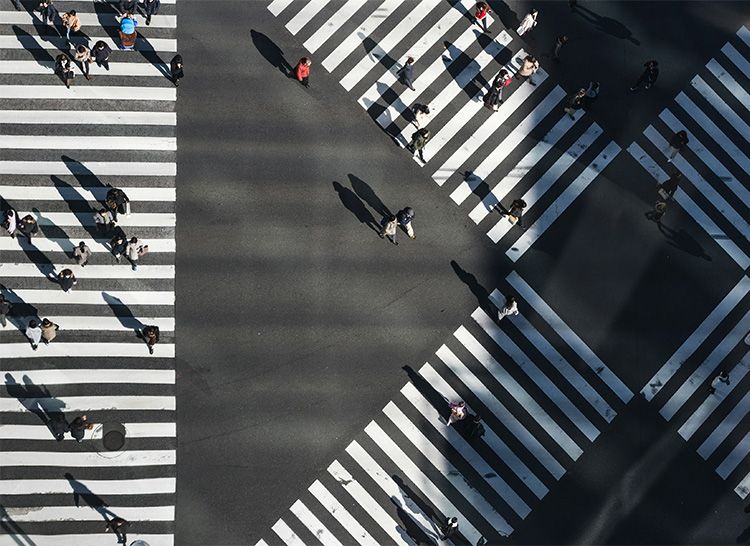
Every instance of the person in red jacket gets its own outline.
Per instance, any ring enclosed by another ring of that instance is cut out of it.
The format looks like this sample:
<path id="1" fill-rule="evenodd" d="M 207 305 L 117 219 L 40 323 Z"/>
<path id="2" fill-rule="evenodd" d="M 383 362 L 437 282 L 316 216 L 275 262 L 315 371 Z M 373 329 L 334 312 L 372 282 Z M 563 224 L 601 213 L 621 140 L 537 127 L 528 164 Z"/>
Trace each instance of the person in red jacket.
<path id="1" fill-rule="evenodd" d="M 484 32 L 489 33 L 488 26 L 487 16 L 490 12 L 489 6 L 484 2 L 478 2 L 476 6 L 475 19 L 480 28 L 483 27 Z"/>
<path id="2" fill-rule="evenodd" d="M 298 81 L 302 83 L 305 87 L 309 87 L 309 80 L 310 68 L 312 61 L 306 57 L 302 57 L 299 61 L 295 69 L 295 74 Z"/>

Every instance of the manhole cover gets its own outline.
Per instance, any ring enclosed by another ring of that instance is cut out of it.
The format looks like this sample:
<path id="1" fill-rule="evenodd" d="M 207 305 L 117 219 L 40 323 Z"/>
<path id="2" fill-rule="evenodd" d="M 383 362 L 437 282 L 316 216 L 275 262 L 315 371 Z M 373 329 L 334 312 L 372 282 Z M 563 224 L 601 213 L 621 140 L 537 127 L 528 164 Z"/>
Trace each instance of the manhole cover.
<path id="1" fill-rule="evenodd" d="M 102 440 L 103 442 L 104 448 L 110 451 L 118 451 L 124 446 L 125 442 L 125 438 L 124 434 L 117 430 L 113 430 L 105 433 Z"/>
<path id="2" fill-rule="evenodd" d="M 101 424 L 94 429 L 91 436 L 92 444 L 100 456 L 110 459 L 118 457 L 126 451 L 127 445 L 127 430 L 122 424 L 114 422 L 109 422 Z"/>

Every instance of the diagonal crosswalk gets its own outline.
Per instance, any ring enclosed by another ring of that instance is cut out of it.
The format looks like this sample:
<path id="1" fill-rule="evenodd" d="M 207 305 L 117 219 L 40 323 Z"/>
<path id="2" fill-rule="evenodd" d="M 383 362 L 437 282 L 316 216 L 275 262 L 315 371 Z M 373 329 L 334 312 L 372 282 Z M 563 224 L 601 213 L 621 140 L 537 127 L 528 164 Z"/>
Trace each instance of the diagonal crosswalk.
<path id="1" fill-rule="evenodd" d="M 407 367 L 410 380 L 399 393 L 327 469 L 256 544 L 309 544 L 316 539 L 325 544 L 443 543 L 441 529 L 446 518 L 459 517 L 459 537 L 453 537 L 456 543 L 493 543 L 510 535 L 607 427 L 634 395 L 564 321 L 515 271 L 506 278 L 505 294 L 516 294 L 520 312 L 498 321 L 498 307 L 504 306 L 505 296 L 499 289 L 491 291 L 488 304 L 479 307 L 435 353 L 438 358 L 414 372 Z M 479 415 L 485 431 L 480 435 L 471 434 L 471 417 L 448 425 L 448 402 L 464 401 L 469 414 Z M 736 420 L 750 408 L 743 405 L 732 418 Z"/>
<path id="2" fill-rule="evenodd" d="M 0 519 L 0 543 L 60 546 L 97 546 L 114 538 L 103 533 L 105 522 L 116 516 L 131 521 L 127 542 L 140 539 L 153 546 L 173 546 L 176 493 L 175 299 L 176 151 L 176 89 L 168 78 L 169 62 L 176 51 L 177 10 L 175 0 L 161 0 L 160 11 L 146 27 L 141 14 L 136 51 L 121 51 L 110 35 L 118 24 L 113 0 L 73 2 L 59 1 L 59 10 L 75 8 L 82 22 L 81 32 L 72 34 L 73 45 L 104 40 L 112 49 L 109 70 L 91 64 L 91 81 L 85 80 L 79 68 L 69 90 L 54 72 L 54 58 L 69 47 L 56 31 L 40 22 L 38 11 L 0 11 L 0 208 L 35 218 L 40 231 L 29 241 L 20 233 L 13 239 L 0 227 L 0 292 L 13 306 L 5 327 L 0 326 L 0 358 L 4 385 L 0 392 Z M 118 215 L 118 226 L 127 237 L 136 237 L 150 248 L 134 271 L 124 259 L 118 264 L 109 246 L 113 232 L 99 232 L 93 219 L 113 187 L 123 190 L 130 201 L 131 213 Z M 29 322 L 43 317 L 60 326 L 56 338 L 34 350 L 24 334 Z M 58 442 L 52 432 L 62 417 L 68 422 L 84 413 L 92 424 L 79 444 L 68 434 Z M 158 326 L 161 336 L 151 355 L 140 333 L 146 324 Z M 66 293 L 56 283 L 56 274 L 65 269 L 72 269 L 78 283 Z M 76 264 L 72 250 L 83 241 L 93 253 L 85 267 Z"/>

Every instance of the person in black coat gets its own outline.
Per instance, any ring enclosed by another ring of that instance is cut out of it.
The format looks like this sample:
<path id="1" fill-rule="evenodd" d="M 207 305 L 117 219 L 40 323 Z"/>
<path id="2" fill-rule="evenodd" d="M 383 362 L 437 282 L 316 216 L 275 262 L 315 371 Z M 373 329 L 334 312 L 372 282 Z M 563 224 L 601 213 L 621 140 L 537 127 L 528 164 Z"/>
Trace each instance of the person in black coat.
<path id="1" fill-rule="evenodd" d="M 111 48 L 105 42 L 100 40 L 96 42 L 91 50 L 91 55 L 94 60 L 98 66 L 103 67 L 109 71 L 109 64 L 108 59 L 112 52 Z"/>
<path id="2" fill-rule="evenodd" d="M 144 12 L 146 16 L 146 25 L 150 25 L 151 19 L 153 15 L 158 13 L 160 6 L 160 0 L 144 0 L 143 4 Z"/>
<path id="3" fill-rule="evenodd" d="M 117 222 L 117 214 L 125 214 L 127 211 L 127 206 L 129 202 L 129 199 L 123 190 L 116 188 L 110 188 L 106 194 L 105 205 L 111 212 L 113 216 L 113 220 Z"/>
<path id="4" fill-rule="evenodd" d="M 32 236 L 39 232 L 39 228 L 35 218 L 29 214 L 24 217 L 18 222 L 17 227 L 17 231 L 25 235 L 28 239 L 31 244 Z"/>
<path id="5" fill-rule="evenodd" d="M 170 62 L 171 80 L 175 86 L 179 86 L 179 79 L 184 78 L 183 67 L 183 60 L 180 54 L 176 54 Z"/>
<path id="6" fill-rule="evenodd" d="M 4 328 L 7 323 L 6 318 L 10 313 L 12 309 L 12 304 L 6 300 L 4 295 L 0 294 L 0 325 Z"/>
<path id="7" fill-rule="evenodd" d="M 408 57 L 403 67 L 400 68 L 397 73 L 399 77 L 399 81 L 413 91 L 416 89 L 413 86 L 413 68 L 414 58 Z"/>
<path id="8" fill-rule="evenodd" d="M 70 83 L 73 79 L 74 75 L 73 68 L 73 64 L 69 56 L 63 53 L 58 55 L 55 62 L 55 71 L 64 82 L 67 88 L 70 89 Z"/>
<path id="9" fill-rule="evenodd" d="M 659 75 L 658 62 L 654 60 L 645 62 L 644 67 L 644 71 L 634 85 L 630 88 L 630 92 L 638 90 L 643 83 L 645 89 L 649 89 L 655 82 Z"/>
<path id="10" fill-rule="evenodd" d="M 56 21 L 60 20 L 60 15 L 58 10 L 51 0 L 45 0 L 40 3 L 38 7 L 42 20 L 46 25 L 50 25 L 55 26 Z"/>

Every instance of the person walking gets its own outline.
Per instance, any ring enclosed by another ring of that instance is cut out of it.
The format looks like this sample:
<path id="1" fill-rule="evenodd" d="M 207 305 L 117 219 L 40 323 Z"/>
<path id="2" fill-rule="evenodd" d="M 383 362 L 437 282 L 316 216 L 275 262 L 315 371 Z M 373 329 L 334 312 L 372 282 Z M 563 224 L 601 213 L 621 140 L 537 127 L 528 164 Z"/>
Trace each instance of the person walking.
<path id="1" fill-rule="evenodd" d="M 588 110 L 594 103 L 598 98 L 600 90 L 600 86 L 599 82 L 591 81 L 585 92 L 582 103 L 582 107 Z"/>
<path id="2" fill-rule="evenodd" d="M 486 433 L 485 428 L 482 423 L 481 418 L 475 414 L 470 416 L 470 419 L 466 431 L 466 436 L 468 441 L 471 442 L 474 440 L 480 439 Z"/>
<path id="3" fill-rule="evenodd" d="M 54 28 L 58 19 L 60 19 L 59 9 L 53 4 L 53 0 L 43 0 L 38 7 L 39 13 L 40 11 L 41 18 L 45 25 L 50 25 Z"/>
<path id="4" fill-rule="evenodd" d="M 713 379 L 709 389 L 709 394 L 713 394 L 716 392 L 716 388 L 722 383 L 728 386 L 730 385 L 730 381 L 728 373 L 723 370 Z"/>
<path id="5" fill-rule="evenodd" d="M 447 540 L 451 538 L 456 536 L 459 526 L 457 517 L 451 517 L 446 520 L 444 525 L 440 529 L 442 535 L 441 540 Z"/>
<path id="6" fill-rule="evenodd" d="M 105 208 L 101 208 L 98 212 L 94 214 L 94 219 L 96 227 L 99 233 L 104 234 L 108 234 L 115 225 L 115 222 L 112 213 Z"/>
<path id="7" fill-rule="evenodd" d="M 75 76 L 72 62 L 70 58 L 67 54 L 61 53 L 56 57 L 55 64 L 55 71 L 65 84 L 68 89 L 70 89 L 70 84 L 74 77 Z"/>
<path id="8" fill-rule="evenodd" d="M 309 83 L 310 67 L 312 63 L 311 59 L 306 57 L 302 57 L 298 62 L 295 68 L 295 72 L 296 78 L 304 87 L 309 87 Z"/>
<path id="9" fill-rule="evenodd" d="M 106 208 L 110 211 L 113 217 L 113 221 L 117 222 L 117 214 L 130 214 L 130 200 L 123 190 L 116 188 L 110 188 L 106 194 L 105 203 Z"/>
<path id="10" fill-rule="evenodd" d="M 45 318 L 41 322 L 42 338 L 45 344 L 49 344 L 49 342 L 54 340 L 57 336 L 57 332 L 60 326 L 52 322 L 49 319 Z"/>
<path id="11" fill-rule="evenodd" d="M 410 143 L 406 147 L 414 156 L 415 152 L 423 163 L 425 161 L 423 154 L 423 150 L 427 143 L 431 138 L 432 136 L 429 130 L 424 127 L 413 133 Z"/>
<path id="12" fill-rule="evenodd" d="M 84 268 L 87 264 L 89 259 L 92 254 L 91 250 L 82 240 L 74 250 L 73 254 L 77 264 Z"/>
<path id="13" fill-rule="evenodd" d="M 410 90 L 415 91 L 413 84 L 414 75 L 413 72 L 413 66 L 415 61 L 413 57 L 408 57 L 405 63 L 397 72 L 398 77 L 400 82 L 408 87 Z"/>
<path id="14" fill-rule="evenodd" d="M 17 230 L 28 238 L 28 242 L 31 243 L 32 239 L 32 236 L 38 233 L 39 229 L 36 219 L 30 214 L 24 216 L 17 225 Z"/>
<path id="15" fill-rule="evenodd" d="M 98 40 L 94 45 L 92 49 L 92 55 L 93 59 L 99 67 L 103 67 L 109 72 L 109 57 L 112 51 L 108 44 L 101 40 Z"/>
<path id="16" fill-rule="evenodd" d="M 501 320 L 507 316 L 512 315 L 518 315 L 519 311 L 518 310 L 517 302 L 514 296 L 507 296 L 503 308 L 499 310 L 498 315 L 498 320 Z"/>
<path id="17" fill-rule="evenodd" d="M 498 110 L 503 101 L 502 97 L 504 88 L 511 84 L 512 80 L 507 70 L 503 68 L 499 72 L 493 81 L 490 91 L 484 97 L 484 106 L 494 111 Z"/>
<path id="18" fill-rule="evenodd" d="M 553 60 L 560 62 L 560 53 L 562 48 L 568 43 L 569 39 L 567 35 L 561 35 L 557 37 L 555 45 L 553 52 Z"/>
<path id="19" fill-rule="evenodd" d="M 672 198 L 678 187 L 679 182 L 682 176 L 681 173 L 678 172 L 673 175 L 667 180 L 657 186 L 657 194 L 662 200 L 667 201 Z"/>
<path id="20" fill-rule="evenodd" d="M 127 247 L 128 242 L 126 237 L 123 233 L 119 233 L 110 240 L 111 251 L 115 258 L 119 264 L 121 257 L 125 252 Z"/>
<path id="21" fill-rule="evenodd" d="M 0 324 L 4 329 L 7 324 L 7 317 L 10 313 L 13 307 L 11 303 L 7 301 L 4 295 L 0 294 Z"/>
<path id="22" fill-rule="evenodd" d="M 38 324 L 36 320 L 31 320 L 28 325 L 24 333 L 31 343 L 32 349 L 36 351 L 41 340 L 42 336 L 42 331 Z"/>
<path id="23" fill-rule="evenodd" d="M 413 123 L 416 127 L 418 129 L 423 127 L 429 123 L 429 118 L 430 110 L 428 106 L 424 104 L 416 103 L 411 108 L 414 118 Z"/>
<path id="24" fill-rule="evenodd" d="M 120 48 L 124 50 L 134 50 L 137 38 L 137 33 L 136 29 L 138 22 L 130 15 L 126 14 L 120 21 L 119 35 L 121 44 Z"/>
<path id="25" fill-rule="evenodd" d="M 75 61 L 79 63 L 80 69 L 82 73 L 87 80 L 91 80 L 90 74 L 91 52 L 85 45 L 81 44 L 76 47 L 74 57 Z"/>
<path id="26" fill-rule="evenodd" d="M 665 154 L 669 156 L 668 162 L 672 163 L 677 154 L 681 152 L 684 147 L 688 144 L 689 140 L 686 130 L 680 130 L 674 134 L 670 141 L 669 146 Z"/>
<path id="27" fill-rule="evenodd" d="M 457 402 L 453 402 L 449 403 L 450 413 L 447 423 L 447 426 L 451 426 L 451 424 L 462 420 L 466 418 L 466 411 L 465 402 L 461 401 Z"/>
<path id="28" fill-rule="evenodd" d="M 15 238 L 15 233 L 18 227 L 18 219 L 16 211 L 13 209 L 8 209 L 4 214 L 4 219 L 2 225 L 6 230 L 11 238 Z"/>
<path id="29" fill-rule="evenodd" d="M 121 16 L 133 16 L 135 15 L 138 3 L 138 0 L 119 0 L 118 5 L 119 11 Z"/>
<path id="30" fill-rule="evenodd" d="M 143 0 L 143 7 L 146 18 L 145 22 L 147 26 L 150 25 L 151 20 L 153 15 L 158 14 L 160 6 L 160 0 Z"/>
<path id="31" fill-rule="evenodd" d="M 69 428 L 72 437 L 79 443 L 81 443 L 85 435 L 85 431 L 93 428 L 93 424 L 89 422 L 86 415 L 82 415 L 77 417 L 70 423 Z"/>
<path id="32" fill-rule="evenodd" d="M 656 222 L 659 226 L 661 223 L 661 219 L 666 212 L 667 208 L 667 202 L 662 199 L 658 199 L 655 203 L 653 209 L 649 211 L 645 215 L 647 219 Z"/>
<path id="33" fill-rule="evenodd" d="M 396 236 L 398 225 L 398 221 L 396 216 L 391 214 L 386 216 L 381 220 L 381 224 L 382 228 L 379 234 L 380 238 L 387 237 L 390 242 L 395 245 L 399 244 L 396 240 Z"/>
<path id="34" fill-rule="evenodd" d="M 491 11 L 487 3 L 483 1 L 479 1 L 476 6 L 476 10 L 474 15 L 474 19 L 478 26 L 483 29 L 484 33 L 489 33 L 488 22 L 487 16 Z"/>
<path id="35" fill-rule="evenodd" d="M 509 222 L 512 224 L 518 224 L 523 230 L 523 211 L 527 205 L 523 199 L 515 199 L 511 204 L 507 211 L 503 210 L 499 203 L 497 209 L 503 217 L 507 217 Z"/>
<path id="36" fill-rule="evenodd" d="M 104 532 L 112 531 L 116 536 L 118 540 L 118 544 L 122 543 L 124 546 L 127 542 L 127 530 L 130 526 L 130 522 L 120 517 L 115 517 L 108 522 Z"/>
<path id="37" fill-rule="evenodd" d="M 651 60 L 644 63 L 644 71 L 635 83 L 630 89 L 631 92 L 636 91 L 643 84 L 645 89 L 649 89 L 656 81 L 659 75 L 658 62 L 654 60 Z"/>
<path id="38" fill-rule="evenodd" d="M 183 64 L 183 60 L 181 55 L 177 54 L 171 59 L 170 64 L 170 77 L 172 82 L 175 86 L 179 86 L 179 80 L 184 77 Z"/>
<path id="39" fill-rule="evenodd" d="M 583 105 L 586 92 L 587 91 L 582 88 L 574 94 L 569 97 L 564 110 L 571 119 L 575 119 L 575 112 L 581 109 Z"/>
<path id="40" fill-rule="evenodd" d="M 140 257 L 144 255 L 148 252 L 148 245 L 140 245 L 138 240 L 136 237 L 132 237 L 126 246 L 125 251 L 125 257 L 131 264 L 133 272 L 137 270 L 137 263 Z"/>
<path id="41" fill-rule="evenodd" d="M 61 270 L 58 274 L 57 277 L 58 282 L 63 290 L 68 293 L 77 282 L 77 280 L 71 269 L 66 269 Z"/>
<path id="42" fill-rule="evenodd" d="M 516 79 L 522 79 L 530 84 L 535 86 L 536 84 L 533 80 L 533 76 L 538 70 L 540 65 L 538 61 L 532 56 L 528 55 L 524 60 L 520 68 L 515 75 Z"/>
<path id="43" fill-rule="evenodd" d="M 66 29 L 66 39 L 69 44 L 71 42 L 70 37 L 71 31 L 75 32 L 79 31 L 81 27 L 81 23 L 79 18 L 75 10 L 70 10 L 62 15 L 61 18 L 63 27 Z"/>
<path id="44" fill-rule="evenodd" d="M 147 345 L 150 354 L 154 354 L 154 346 L 159 340 L 159 336 L 160 332 L 158 327 L 154 325 L 148 325 L 143 328 L 142 333 L 143 338 Z"/>
<path id="45" fill-rule="evenodd" d="M 416 239 L 412 223 L 415 213 L 411 207 L 405 207 L 405 208 L 397 212 L 396 217 L 399 225 L 407 234 L 411 239 Z"/>
<path id="46" fill-rule="evenodd" d="M 516 31 L 519 36 L 522 36 L 526 33 L 532 29 L 537 25 L 538 11 L 539 10 L 533 9 L 524 17 Z"/>

